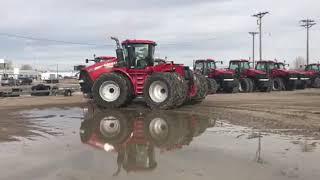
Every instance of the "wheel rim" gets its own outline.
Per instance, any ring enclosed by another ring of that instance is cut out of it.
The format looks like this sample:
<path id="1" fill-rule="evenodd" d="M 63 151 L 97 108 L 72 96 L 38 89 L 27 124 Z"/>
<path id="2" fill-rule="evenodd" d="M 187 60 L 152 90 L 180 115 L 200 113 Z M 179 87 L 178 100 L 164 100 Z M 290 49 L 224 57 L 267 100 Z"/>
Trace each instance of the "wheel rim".
<path id="1" fill-rule="evenodd" d="M 159 103 L 163 102 L 167 99 L 168 95 L 168 89 L 167 85 L 164 82 L 160 81 L 156 81 L 152 83 L 151 84 L 149 89 L 149 93 L 150 97 L 154 102 Z"/>
<path id="2" fill-rule="evenodd" d="M 120 87 L 113 81 L 107 81 L 103 83 L 102 84 L 99 89 L 99 93 L 101 98 L 106 101 L 108 102 L 112 102 L 118 99 L 120 95 Z"/>
<path id="3" fill-rule="evenodd" d="M 120 122 L 119 120 L 112 116 L 110 116 L 103 118 L 100 122 L 100 131 L 103 136 L 108 138 L 117 136 L 120 132 L 121 127 Z"/>
<path id="4" fill-rule="evenodd" d="M 152 138 L 158 141 L 164 140 L 168 135 L 169 130 L 168 129 L 168 125 L 166 121 L 164 119 L 160 118 L 155 118 L 150 122 L 149 129 L 150 134 Z"/>

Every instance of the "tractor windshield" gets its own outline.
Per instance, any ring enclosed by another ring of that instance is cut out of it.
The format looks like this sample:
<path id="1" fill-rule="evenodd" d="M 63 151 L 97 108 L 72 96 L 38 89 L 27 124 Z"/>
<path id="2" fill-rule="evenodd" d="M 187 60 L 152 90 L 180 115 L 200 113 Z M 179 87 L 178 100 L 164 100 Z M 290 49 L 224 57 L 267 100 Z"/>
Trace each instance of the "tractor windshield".
<path id="1" fill-rule="evenodd" d="M 279 64 L 276 64 L 276 68 L 279 69 L 285 69 L 285 65 L 281 63 L 277 63 Z"/>
<path id="2" fill-rule="evenodd" d="M 242 67 L 240 68 L 245 69 L 250 69 L 250 63 L 245 61 L 246 62 L 242 62 Z"/>
<path id="3" fill-rule="evenodd" d="M 265 63 L 258 63 L 256 66 L 256 68 L 257 70 L 266 71 L 267 67 L 267 64 Z"/>
<path id="4" fill-rule="evenodd" d="M 153 65 L 154 57 L 154 51 L 155 49 L 153 45 L 147 44 L 130 44 L 130 45 L 125 47 L 124 50 L 125 58 L 128 62 L 129 57 L 128 48 L 129 46 L 133 48 L 133 57 L 132 56 L 133 62 L 129 65 L 135 68 L 141 69 L 146 67 L 149 66 Z"/>
<path id="5" fill-rule="evenodd" d="M 231 61 L 229 67 L 229 69 L 233 70 L 237 70 L 239 67 L 239 62 L 233 61 Z"/>
<path id="6" fill-rule="evenodd" d="M 208 68 L 211 69 L 216 69 L 216 62 L 212 61 L 209 61 L 208 64 Z"/>
<path id="7" fill-rule="evenodd" d="M 204 67 L 204 62 L 196 62 L 195 65 L 195 69 L 194 70 L 199 72 L 203 72 L 203 67 L 204 69 L 203 65 Z"/>
<path id="8" fill-rule="evenodd" d="M 319 66 L 317 65 L 308 65 L 306 68 L 306 70 L 311 70 L 320 71 Z"/>

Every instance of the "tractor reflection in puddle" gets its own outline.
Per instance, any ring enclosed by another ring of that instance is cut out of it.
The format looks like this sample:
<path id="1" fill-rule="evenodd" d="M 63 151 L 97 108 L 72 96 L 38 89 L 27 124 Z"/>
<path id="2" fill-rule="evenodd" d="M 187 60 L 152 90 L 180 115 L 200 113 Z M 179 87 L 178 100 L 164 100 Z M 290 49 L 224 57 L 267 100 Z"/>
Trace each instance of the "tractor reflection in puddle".
<path id="1" fill-rule="evenodd" d="M 213 127 L 215 123 L 214 121 L 210 121 L 207 116 L 174 112 L 170 111 L 159 111 L 155 112 L 143 110 L 103 110 L 91 105 L 87 108 L 84 109 L 84 120 L 81 124 L 80 131 L 80 137 L 82 142 L 96 148 L 117 153 L 117 171 L 112 175 L 116 176 L 120 173 L 121 167 L 128 172 L 135 171 L 150 171 L 156 168 L 157 164 L 155 156 L 155 149 L 158 148 L 160 152 L 176 150 L 190 144 L 194 137 L 201 135 L 208 127 Z"/>

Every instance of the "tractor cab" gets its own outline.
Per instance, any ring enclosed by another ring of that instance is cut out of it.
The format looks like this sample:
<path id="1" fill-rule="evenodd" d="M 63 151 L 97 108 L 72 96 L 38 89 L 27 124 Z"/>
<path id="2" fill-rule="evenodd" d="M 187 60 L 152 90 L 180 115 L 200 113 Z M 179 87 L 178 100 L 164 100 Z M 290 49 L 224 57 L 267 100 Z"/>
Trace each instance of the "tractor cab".
<path id="1" fill-rule="evenodd" d="M 112 39 L 116 41 L 117 47 L 116 52 L 118 61 L 117 66 L 120 67 L 126 67 L 130 69 L 143 69 L 149 66 L 153 66 L 154 64 L 154 53 L 156 44 L 154 41 L 144 40 L 127 40 L 123 41 L 120 46 L 119 40 L 116 38 L 112 37 Z"/>
<path id="2" fill-rule="evenodd" d="M 216 61 L 212 59 L 208 59 L 206 60 L 198 60 L 194 61 L 194 71 L 200 74 L 204 75 L 208 75 L 211 71 L 216 69 L 217 68 L 216 65 Z"/>
<path id="3" fill-rule="evenodd" d="M 257 70 L 263 71 L 268 73 L 272 73 L 270 72 L 274 69 L 279 69 L 276 67 L 276 63 L 273 61 L 258 61 L 255 68 Z"/>
<path id="4" fill-rule="evenodd" d="M 310 64 L 306 66 L 305 69 L 307 71 L 313 71 L 320 72 L 320 64 Z"/>
<path id="5" fill-rule="evenodd" d="M 245 71 L 246 70 L 247 70 L 251 69 L 250 62 L 247 60 L 231 60 L 229 63 L 229 69 L 235 71 L 237 75 L 238 74 L 239 74 Z"/>

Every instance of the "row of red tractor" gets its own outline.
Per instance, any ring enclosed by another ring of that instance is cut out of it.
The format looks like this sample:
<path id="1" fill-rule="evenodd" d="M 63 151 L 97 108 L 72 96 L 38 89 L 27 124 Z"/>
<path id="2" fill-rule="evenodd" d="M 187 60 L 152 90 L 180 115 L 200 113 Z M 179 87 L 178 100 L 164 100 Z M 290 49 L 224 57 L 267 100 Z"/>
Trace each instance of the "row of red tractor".
<path id="1" fill-rule="evenodd" d="M 255 68 L 252 68 L 251 63 L 247 60 L 230 60 L 228 69 L 217 69 L 217 61 L 210 59 L 205 60 L 198 60 L 194 61 L 194 72 L 207 76 L 207 80 L 212 93 L 219 91 L 230 93 L 235 92 L 251 92 L 256 91 L 265 92 L 286 90 L 288 91 L 298 89 L 304 89 L 308 87 L 320 88 L 320 64 L 310 64 L 306 66 L 304 70 L 289 70 L 286 68 L 287 64 L 275 61 L 259 61 L 255 64 Z"/>
<path id="2" fill-rule="evenodd" d="M 249 92 L 258 91 L 265 92 L 285 90 L 293 90 L 297 88 L 302 89 L 308 87 L 320 87 L 320 66 L 317 64 L 307 65 L 305 71 L 300 71 L 286 70 L 284 63 L 269 61 L 259 61 L 254 69 L 250 67 L 250 62 L 246 60 L 234 60 L 230 61 L 228 69 L 218 69 L 215 61 L 211 59 L 201 60 L 196 60 L 194 63 L 193 71 L 187 66 L 169 61 L 154 58 L 154 53 L 156 45 L 155 41 L 143 40 L 125 40 L 121 44 L 117 38 L 111 37 L 117 44 L 116 57 L 108 56 L 104 56 L 96 57 L 92 60 L 88 60 L 96 63 L 81 70 L 80 75 L 80 83 L 82 92 L 95 101 L 97 105 L 107 108 L 116 108 L 128 105 L 136 97 L 142 97 L 148 106 L 152 109 L 171 109 L 187 103 L 192 104 L 200 102 L 209 94 L 213 94 L 218 91 L 230 93 L 239 92 Z"/>

